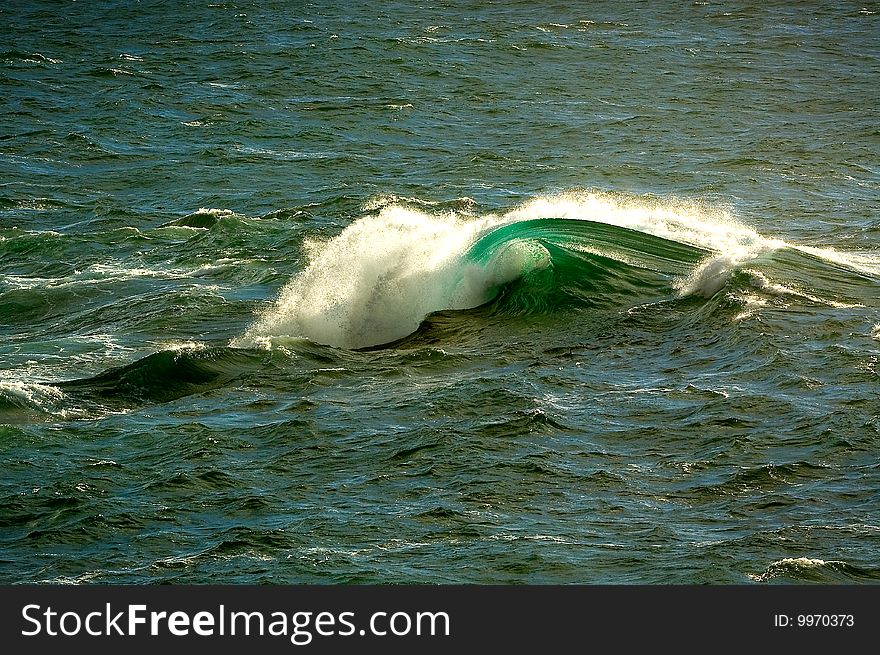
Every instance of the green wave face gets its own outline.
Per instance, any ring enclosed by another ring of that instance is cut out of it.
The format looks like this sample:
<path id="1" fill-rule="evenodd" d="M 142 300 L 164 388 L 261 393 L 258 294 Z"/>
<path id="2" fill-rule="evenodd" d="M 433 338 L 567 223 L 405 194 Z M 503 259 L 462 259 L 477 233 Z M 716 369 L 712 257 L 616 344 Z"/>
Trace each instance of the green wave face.
<path id="1" fill-rule="evenodd" d="M 491 279 L 499 280 L 487 290 L 487 301 L 499 300 L 505 311 L 536 312 L 570 304 L 598 306 L 620 302 L 622 298 L 670 287 L 673 278 L 686 275 L 711 252 L 704 249 L 623 227 L 587 220 L 551 218 L 520 221 L 491 229 L 474 243 L 465 255 L 466 261 L 485 268 Z"/>
<path id="2" fill-rule="evenodd" d="M 472 245 L 467 254 L 468 259 L 478 262 L 488 262 L 503 248 L 513 241 L 532 240 L 566 249 L 592 253 L 630 265 L 669 274 L 684 274 L 710 252 L 704 249 L 620 226 L 587 220 L 558 218 L 541 218 L 510 223 L 491 229 Z"/>

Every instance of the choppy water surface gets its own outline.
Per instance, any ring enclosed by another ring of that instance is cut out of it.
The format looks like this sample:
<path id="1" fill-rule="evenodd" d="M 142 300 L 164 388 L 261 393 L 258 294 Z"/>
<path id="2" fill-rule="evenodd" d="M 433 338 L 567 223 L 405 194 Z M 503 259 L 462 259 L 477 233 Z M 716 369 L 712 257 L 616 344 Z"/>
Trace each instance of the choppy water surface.
<path id="1" fill-rule="evenodd" d="M 314 3 L 13 2 L 0 9 L 0 445 L 0 573 L 5 582 L 197 583 L 878 583 L 880 547 L 880 217 L 880 18 L 874 5 L 701 2 L 629 7 L 620 3 Z"/>

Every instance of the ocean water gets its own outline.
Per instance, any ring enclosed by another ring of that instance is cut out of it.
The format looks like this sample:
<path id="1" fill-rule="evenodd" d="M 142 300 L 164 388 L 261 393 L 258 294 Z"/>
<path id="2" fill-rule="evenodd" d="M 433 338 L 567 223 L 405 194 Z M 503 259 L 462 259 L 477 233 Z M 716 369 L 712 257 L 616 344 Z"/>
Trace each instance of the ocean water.
<path id="1" fill-rule="evenodd" d="M 7 2 L 0 6 L 0 558 L 0 579 L 7 583 L 406 583 L 815 584 L 880 582 L 880 5 L 862 2 L 434 2 L 120 2 Z"/>

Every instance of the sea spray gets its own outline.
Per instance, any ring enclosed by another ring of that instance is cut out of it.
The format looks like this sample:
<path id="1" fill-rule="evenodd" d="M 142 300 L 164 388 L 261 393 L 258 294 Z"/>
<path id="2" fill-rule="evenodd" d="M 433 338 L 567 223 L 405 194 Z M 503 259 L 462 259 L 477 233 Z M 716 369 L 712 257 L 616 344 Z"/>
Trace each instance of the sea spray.
<path id="1" fill-rule="evenodd" d="M 373 216 L 367 216 L 351 224 L 336 237 L 323 244 L 310 246 L 310 264 L 283 288 L 277 302 L 241 337 L 233 341 L 233 345 L 253 345 L 268 337 L 305 337 L 322 344 L 348 348 L 364 347 L 393 341 L 415 331 L 428 313 L 441 309 L 462 309 L 474 307 L 487 301 L 492 287 L 503 282 L 475 266 L 463 265 L 460 258 L 488 221 L 464 221 L 452 214 L 435 216 L 398 206 L 390 206 Z M 520 272 L 496 266 L 498 273 L 514 276 Z"/>

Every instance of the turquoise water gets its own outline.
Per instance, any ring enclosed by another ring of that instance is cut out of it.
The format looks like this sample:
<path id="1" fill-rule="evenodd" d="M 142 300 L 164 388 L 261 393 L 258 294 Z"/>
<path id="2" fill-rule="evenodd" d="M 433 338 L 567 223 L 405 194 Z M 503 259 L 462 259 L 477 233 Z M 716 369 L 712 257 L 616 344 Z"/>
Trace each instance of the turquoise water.
<path id="1" fill-rule="evenodd" d="M 877 583 L 880 579 L 880 169 L 880 7 L 863 3 L 436 3 L 156 2 L 5 3 L 0 10 L 0 507 L 0 579 L 5 582 L 122 583 Z"/>

